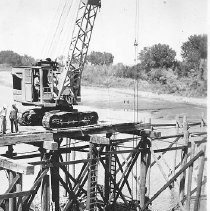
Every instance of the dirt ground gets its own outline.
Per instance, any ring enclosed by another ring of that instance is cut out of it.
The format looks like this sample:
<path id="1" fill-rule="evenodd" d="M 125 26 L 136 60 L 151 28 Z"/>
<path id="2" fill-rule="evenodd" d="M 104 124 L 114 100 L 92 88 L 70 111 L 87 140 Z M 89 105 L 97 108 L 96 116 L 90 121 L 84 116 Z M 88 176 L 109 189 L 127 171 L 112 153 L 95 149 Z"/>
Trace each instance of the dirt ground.
<path id="1" fill-rule="evenodd" d="M 186 115 L 189 121 L 195 121 L 201 118 L 203 114 L 205 118 L 207 113 L 206 100 L 204 99 L 188 99 L 188 103 L 186 102 L 186 98 L 166 95 L 161 95 L 161 96 L 150 94 L 152 93 L 139 92 L 138 95 L 134 95 L 134 91 L 132 90 L 108 88 L 108 89 L 104 88 L 82 87 L 82 100 L 81 105 L 88 106 L 94 108 L 103 109 L 107 109 L 111 111 L 119 111 L 126 112 L 130 111 L 133 115 L 133 120 L 135 115 L 138 113 L 138 117 L 141 121 L 141 117 L 145 118 L 145 115 L 155 121 L 158 120 L 175 120 L 177 115 Z"/>
<path id="2" fill-rule="evenodd" d="M 82 102 L 76 107 L 83 109 L 91 108 L 91 110 L 96 109 L 103 110 L 104 113 L 100 119 L 106 121 L 108 116 L 112 116 L 113 120 L 115 111 L 119 111 L 121 113 L 125 112 L 129 112 L 129 118 L 124 120 L 128 121 L 141 120 L 146 117 L 150 117 L 154 120 L 174 120 L 177 115 L 186 115 L 190 121 L 194 121 L 200 119 L 203 114 L 205 118 L 207 114 L 207 103 L 206 99 L 198 99 L 192 98 L 178 97 L 170 95 L 160 95 L 144 92 L 139 91 L 134 94 L 134 90 L 130 89 L 104 88 L 94 87 L 82 87 Z M 1 71 L 0 74 L 0 107 L 5 103 L 9 108 L 13 102 L 12 91 L 12 80 L 10 72 Z M 24 109 L 20 104 L 16 103 L 20 108 L 21 110 Z M 115 118 L 118 120 L 118 117 Z M 125 119 L 121 119 L 122 121 Z"/>

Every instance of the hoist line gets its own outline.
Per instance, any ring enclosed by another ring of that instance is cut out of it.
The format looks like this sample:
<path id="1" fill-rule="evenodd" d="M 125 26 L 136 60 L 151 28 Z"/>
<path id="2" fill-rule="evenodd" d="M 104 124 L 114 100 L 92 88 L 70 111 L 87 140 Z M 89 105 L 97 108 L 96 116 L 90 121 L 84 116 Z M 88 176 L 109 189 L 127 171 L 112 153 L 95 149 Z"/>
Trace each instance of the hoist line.
<path id="1" fill-rule="evenodd" d="M 64 43 L 63 52 L 65 52 L 65 55 L 68 55 L 69 43 L 71 43 L 70 37 L 71 38 L 72 38 L 71 35 L 74 28 L 74 24 L 72 23 L 76 22 L 71 20 L 75 20 L 77 16 L 77 14 L 78 13 L 74 12 L 78 10 L 77 6 L 78 8 L 78 4 L 77 0 L 75 4 L 75 0 L 72 5 L 73 8 L 71 9 L 72 13 L 69 12 L 69 16 L 68 17 L 66 31 L 64 37 L 63 35 L 64 39 L 62 40 L 66 41 Z"/>
<path id="2" fill-rule="evenodd" d="M 136 75 L 135 79 L 136 85 L 136 108 L 137 106 L 136 111 L 136 119 L 137 123 L 139 121 L 138 116 L 138 75 L 137 60 L 138 48 L 139 32 L 139 1 L 141 0 L 136 0 L 136 6 L 135 21 L 135 39 L 134 43 L 135 53 L 135 61 Z"/>
<path id="3" fill-rule="evenodd" d="M 61 53 L 59 52 L 63 52 L 63 48 L 62 43 L 64 39 L 65 36 L 63 31 L 65 27 L 69 27 L 68 21 L 68 17 L 70 13 L 72 6 L 74 0 L 70 0 L 72 1 L 68 1 L 68 3 L 67 3 L 64 11 L 63 12 L 62 18 L 59 25 L 56 36 L 55 35 L 55 40 L 53 44 L 51 52 L 52 56 L 57 57 L 55 56 Z"/>
<path id="4" fill-rule="evenodd" d="M 53 26 L 54 20 L 56 20 L 56 17 L 58 13 L 59 15 L 59 11 L 62 5 L 62 1 L 64 0 L 59 0 L 59 5 L 58 3 L 57 9 L 54 13 L 52 20 L 51 25 L 48 29 L 47 35 L 43 45 L 42 48 L 41 52 L 42 58 L 46 57 L 47 53 L 47 50 L 49 47 L 50 40 L 51 38 L 50 39 L 51 35 L 50 30 Z"/>
<path id="5" fill-rule="evenodd" d="M 55 39 L 58 29 L 60 25 L 61 19 L 63 15 L 64 11 L 66 7 L 67 3 L 68 0 L 66 0 L 64 5 L 62 9 L 62 11 L 59 18 L 58 23 L 56 27 L 56 29 L 53 35 L 53 38 L 52 38 L 47 54 L 48 52 L 48 56 L 49 55 L 52 48 L 53 43 Z"/>
<path id="6" fill-rule="evenodd" d="M 56 28 L 55 30 L 52 38 L 51 41 L 48 51 L 48 55 L 52 53 L 53 49 L 53 45 L 55 45 L 55 40 L 57 39 L 57 35 L 62 19 L 67 3 L 68 0 L 64 0 L 66 1 L 64 3 L 61 11 L 59 17 L 56 27 Z"/>
<path id="7" fill-rule="evenodd" d="M 68 22 L 68 18 L 70 14 L 70 13 L 73 3 L 74 0 L 71 0 L 69 5 L 67 5 L 67 8 L 65 13 L 66 13 L 64 18 L 63 18 L 64 20 L 62 26 L 61 24 L 59 35 L 58 33 L 57 46 L 56 44 L 53 51 L 54 53 L 56 52 L 58 56 L 59 49 L 60 51 L 61 49 L 62 51 L 63 47 L 61 43 L 62 40 L 65 40 L 60 38 L 62 38 L 62 34 L 64 39 L 64 35 L 65 31 L 63 34 L 64 27 L 67 28 L 71 25 Z M 60 46 L 60 49 L 59 48 Z"/>
<path id="8" fill-rule="evenodd" d="M 134 71 L 135 69 L 134 76 L 134 121 L 135 123 L 139 121 L 138 114 L 138 75 L 137 62 L 138 44 L 138 40 L 139 22 L 139 0 L 136 0 L 136 6 L 135 4 L 136 9 L 135 14 L 135 25 L 134 29 L 135 33 L 134 46 L 135 60 L 134 58 L 135 64 L 135 66 Z M 135 196 L 137 201 L 138 199 L 138 160 L 137 158 L 135 165 L 136 165 L 135 170 L 131 170 L 133 171 L 131 172 L 136 171 L 136 178 L 137 176 L 135 183 L 135 189 L 136 187 Z M 134 134 L 133 137 L 133 146 L 137 147 L 137 138 Z M 133 184 L 133 181 L 132 182 Z"/>

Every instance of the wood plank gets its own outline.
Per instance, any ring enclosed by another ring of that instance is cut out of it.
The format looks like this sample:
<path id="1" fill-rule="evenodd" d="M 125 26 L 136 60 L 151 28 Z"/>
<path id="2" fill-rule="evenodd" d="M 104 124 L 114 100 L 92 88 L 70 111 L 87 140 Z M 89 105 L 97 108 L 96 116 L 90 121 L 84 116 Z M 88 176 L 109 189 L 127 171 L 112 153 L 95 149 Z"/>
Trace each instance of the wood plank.
<path id="1" fill-rule="evenodd" d="M 16 172 L 27 175 L 33 175 L 34 173 L 34 166 L 32 165 L 19 162 L 19 161 L 4 157 L 0 156 L 0 167 L 2 167 L 2 168 Z"/>
<path id="2" fill-rule="evenodd" d="M 17 183 L 20 178 L 20 175 L 17 174 L 13 181 L 9 186 L 10 187 L 6 190 L 5 194 L 10 192 L 14 187 Z M 1 205 L 4 200 L 5 199 L 1 199 L 0 202 L 0 207 Z"/>
<path id="3" fill-rule="evenodd" d="M 90 136 L 90 142 L 96 144 L 98 144 L 101 145 L 99 144 L 108 145 L 110 144 L 110 139 L 108 138 L 95 135 L 91 135 L 93 136 Z"/>
<path id="4" fill-rule="evenodd" d="M 148 136 L 146 137 L 149 137 L 155 139 L 160 139 L 161 137 L 161 132 L 154 131 L 151 129 L 145 129 L 143 130 L 138 130 L 123 132 L 123 133 L 135 135 L 140 136 L 142 135 L 142 132 Z"/>
<path id="5" fill-rule="evenodd" d="M 43 148 L 47 150 L 57 150 L 58 148 L 58 143 L 53 141 L 45 141 L 41 142 L 34 142 L 26 143 L 37 147 Z"/>
<path id="6" fill-rule="evenodd" d="M 45 133 L 38 133 L 24 134 L 18 133 L 20 134 L 8 134 L 1 136 L 0 137 L 0 147 L 3 146 L 13 145 L 19 143 L 26 143 L 35 142 L 52 141 L 53 139 L 53 135 L 52 133 L 48 133 L 44 132 Z"/>
<path id="7" fill-rule="evenodd" d="M 204 154 L 204 151 L 202 150 L 196 154 L 191 160 L 186 163 L 186 165 L 181 168 L 173 177 L 169 179 L 169 181 L 160 188 L 150 199 L 144 206 L 142 209 L 144 211 L 148 205 L 161 194 L 172 182 L 176 180 L 178 176 L 182 174 L 182 172 L 186 170 L 191 164 L 201 156 Z"/>
<path id="8" fill-rule="evenodd" d="M 5 200 L 6 199 L 20 197 L 27 196 L 33 193 L 35 191 L 31 190 L 29 191 L 16 192 L 12 193 L 2 194 L 0 196 L 0 200 L 4 199 Z"/>
<path id="9" fill-rule="evenodd" d="M 139 123 L 119 123 L 117 124 L 108 124 L 92 125 L 80 127 L 68 128 L 63 128 L 53 129 L 51 130 L 54 134 L 55 137 L 65 137 L 74 138 L 78 136 L 83 136 L 91 134 L 111 133 L 120 132 L 134 131 L 137 130 L 149 129 L 151 128 L 151 124 L 145 123 L 147 124 Z"/>

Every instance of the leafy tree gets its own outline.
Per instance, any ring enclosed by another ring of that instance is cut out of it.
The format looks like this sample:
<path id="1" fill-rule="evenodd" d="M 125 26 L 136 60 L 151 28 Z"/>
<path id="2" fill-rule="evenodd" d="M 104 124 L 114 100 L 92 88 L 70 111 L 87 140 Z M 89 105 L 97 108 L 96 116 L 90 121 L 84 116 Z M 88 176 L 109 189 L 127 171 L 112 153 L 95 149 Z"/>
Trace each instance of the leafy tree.
<path id="1" fill-rule="evenodd" d="M 189 62 L 196 62 L 201 60 L 199 59 L 206 59 L 207 57 L 207 35 L 203 34 L 205 35 L 193 35 L 188 38 L 188 41 L 184 42 L 181 47 L 182 51 L 181 54 L 184 60 L 188 61 Z"/>
<path id="2" fill-rule="evenodd" d="M 207 59 L 207 35 L 203 34 L 205 35 L 193 35 L 189 37 L 187 41 L 182 44 L 181 49 L 182 50 L 181 54 L 183 58 L 183 60 L 186 64 L 187 71 L 190 72 L 193 68 L 193 71 L 198 72 L 200 66 L 202 61 Z"/>
<path id="3" fill-rule="evenodd" d="M 35 63 L 35 59 L 25 54 L 23 55 L 25 56 L 21 56 L 21 65 L 27 65 L 25 66 L 30 65 L 31 65 Z"/>
<path id="4" fill-rule="evenodd" d="M 150 69 L 153 68 L 160 68 L 164 67 L 168 68 L 173 66 L 173 63 L 175 59 L 176 53 L 174 50 L 169 47 L 169 45 L 163 44 L 156 44 L 151 47 L 146 47 L 141 51 L 139 55 L 139 59 L 141 62 L 142 67 L 148 71 L 152 70 Z"/>
<path id="5" fill-rule="evenodd" d="M 27 55 L 21 56 L 18 54 L 10 50 L 6 50 L 8 51 L 1 51 L 0 54 L 0 64 L 7 64 L 13 66 L 26 65 L 30 65 L 34 63 L 35 61 L 35 59 Z"/>
<path id="6" fill-rule="evenodd" d="M 87 61 L 91 63 L 93 65 L 109 65 L 113 63 L 114 56 L 110 53 L 105 52 L 101 53 L 103 52 L 97 52 L 93 51 L 90 53 L 91 54 L 87 56 Z"/>
<path id="7" fill-rule="evenodd" d="M 8 50 L 9 51 L 1 51 L 0 54 L 0 64 L 9 64 L 13 66 L 20 65 L 21 65 L 21 56 L 18 54 L 12 51 Z"/>

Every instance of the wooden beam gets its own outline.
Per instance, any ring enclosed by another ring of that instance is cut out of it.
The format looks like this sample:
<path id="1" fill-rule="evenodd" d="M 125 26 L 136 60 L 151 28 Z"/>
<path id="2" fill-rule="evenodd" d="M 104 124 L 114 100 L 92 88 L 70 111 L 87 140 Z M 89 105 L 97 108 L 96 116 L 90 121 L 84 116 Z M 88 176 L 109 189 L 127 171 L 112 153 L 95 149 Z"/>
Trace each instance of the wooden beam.
<path id="1" fill-rule="evenodd" d="M 64 137 L 75 138 L 78 136 L 83 136 L 91 134 L 111 133 L 120 132 L 134 131 L 137 130 L 149 129 L 151 128 L 151 124 L 135 123 L 120 123 L 118 124 L 108 124 L 92 125 L 80 127 L 68 128 L 63 128 L 53 129 L 51 130 L 56 138 L 59 137 Z"/>
<path id="2" fill-rule="evenodd" d="M 42 210 L 46 211 L 50 211 L 50 194 L 49 179 L 49 175 L 45 175 L 42 182 L 41 197 L 41 204 Z"/>
<path id="3" fill-rule="evenodd" d="M 58 143 L 53 141 L 45 141 L 41 142 L 30 142 L 29 144 L 37 147 L 46 149 L 47 150 L 57 150 L 58 148 Z"/>
<path id="4" fill-rule="evenodd" d="M 181 158 L 181 167 L 185 166 L 186 162 L 187 164 L 188 150 L 189 136 L 188 125 L 187 118 L 185 115 L 183 118 L 183 127 L 184 139 L 183 137 L 184 141 L 184 146 L 186 146 L 182 149 Z M 184 197 L 185 193 L 185 185 L 186 171 L 184 171 L 180 177 L 180 190 L 179 188 L 180 194 L 180 199 L 181 201 Z"/>
<path id="5" fill-rule="evenodd" d="M 91 143 L 101 145 L 101 144 L 105 145 L 109 145 L 110 143 L 110 139 L 108 138 L 95 135 L 91 135 L 93 136 L 90 136 L 90 141 Z"/>
<path id="6" fill-rule="evenodd" d="M 20 178 L 20 175 L 17 174 L 15 178 L 14 178 L 12 183 L 10 184 L 8 189 L 6 190 L 5 194 L 6 194 L 12 191 L 12 190 L 17 183 Z M 1 199 L 0 202 L 0 207 L 1 205 L 4 200 L 5 199 Z"/>
<path id="7" fill-rule="evenodd" d="M 155 139 L 160 139 L 161 137 L 161 132 L 157 132 L 152 130 L 153 129 L 146 129 L 142 130 L 138 130 L 123 132 L 123 133 L 135 135 L 140 136 L 142 135 L 142 133 L 146 134 L 148 138 L 149 137 Z"/>
<path id="8" fill-rule="evenodd" d="M 194 211 L 200 210 L 199 209 L 200 197 L 202 184 L 203 172 L 204 171 L 205 159 L 206 146 L 203 146 L 203 149 L 204 153 L 201 158 L 199 168 L 197 179 L 197 191 L 195 199 L 194 207 Z"/>
<path id="9" fill-rule="evenodd" d="M 14 198 L 9 198 L 9 211 L 15 211 L 16 203 L 16 199 Z M 15 172 L 11 171 L 8 171 L 9 179 L 8 177 L 9 181 L 10 186 L 12 184 L 15 177 Z M 14 186 L 13 191 L 14 192 L 16 192 L 16 186 Z"/>
<path id="10" fill-rule="evenodd" d="M 192 184 L 193 168 L 193 164 L 189 167 L 188 176 L 188 182 L 187 187 L 187 191 L 186 210 L 189 211 L 190 211 L 191 197 L 191 188 Z M 194 158 L 193 157 L 195 152 L 195 145 L 194 141 L 192 141 L 191 150 L 190 154 L 191 152 L 190 159 Z"/>
<path id="11" fill-rule="evenodd" d="M 0 167 L 3 167 L 5 169 L 19 173 L 27 175 L 33 175 L 34 173 L 34 166 L 29 164 L 25 164 L 20 162 L 19 161 L 4 157 L 0 156 Z"/>
<path id="12" fill-rule="evenodd" d="M 173 181 L 177 179 L 178 176 L 182 174 L 182 172 L 183 172 L 196 160 L 205 153 L 204 152 L 202 149 L 201 151 L 196 154 L 191 160 L 187 162 L 185 166 L 184 166 L 170 179 L 169 180 L 166 184 L 161 187 L 150 199 L 144 206 L 142 209 L 142 211 L 144 211 L 150 203 L 160 195 L 166 188 L 170 186 Z"/>
<path id="13" fill-rule="evenodd" d="M 20 177 L 16 185 L 16 192 L 21 192 L 22 190 L 22 181 L 23 183 L 22 178 L 22 174 L 18 173 L 16 175 Z M 17 204 L 16 202 L 17 207 L 17 211 L 22 211 L 22 198 L 21 197 L 17 199 Z"/>
<path id="14" fill-rule="evenodd" d="M 59 205 L 60 197 L 59 199 L 60 194 L 59 179 L 59 166 L 56 164 L 59 164 L 59 156 L 58 151 L 55 151 L 52 157 L 51 158 L 54 165 L 51 168 L 50 166 L 51 178 L 51 188 L 52 198 L 52 202 L 53 202 L 55 206 L 55 210 L 59 210 Z"/>
<path id="15" fill-rule="evenodd" d="M 29 191 L 16 192 L 12 193 L 1 194 L 0 196 L 0 200 L 4 199 L 5 200 L 6 199 L 20 197 L 27 196 L 33 193 L 34 191 L 33 190 L 29 190 Z"/>
<path id="16" fill-rule="evenodd" d="M 148 167 L 148 160 L 149 162 L 148 156 L 149 154 L 144 151 L 142 151 L 140 157 L 140 176 L 139 193 L 138 198 L 140 202 L 140 208 L 142 208 L 145 204 L 146 187 L 146 179 Z M 147 148 L 147 137 L 142 137 L 142 143 L 143 141 L 142 146 L 143 148 Z M 145 141 L 145 145 L 144 143 Z"/>
<path id="17" fill-rule="evenodd" d="M 16 134 L 7 134 L 3 136 L 0 136 L 0 147 L 3 146 L 13 145 L 19 143 L 26 143 L 35 142 L 52 141 L 53 139 L 53 135 L 52 133 L 40 132 L 41 133 L 21 134 L 22 133 Z"/>
<path id="18" fill-rule="evenodd" d="M 43 144 L 43 148 L 49 150 L 58 150 L 58 143 L 57 142 L 49 141 L 44 141 Z"/>

